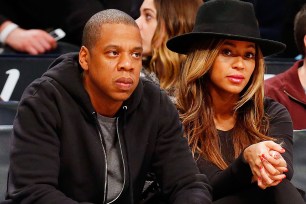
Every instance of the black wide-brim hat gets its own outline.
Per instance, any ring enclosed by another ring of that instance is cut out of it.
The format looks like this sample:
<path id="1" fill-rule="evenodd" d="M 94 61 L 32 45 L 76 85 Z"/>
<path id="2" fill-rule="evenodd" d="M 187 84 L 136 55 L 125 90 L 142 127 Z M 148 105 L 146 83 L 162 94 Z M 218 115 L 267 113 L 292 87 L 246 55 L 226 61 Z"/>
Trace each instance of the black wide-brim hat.
<path id="1" fill-rule="evenodd" d="M 280 42 L 261 38 L 259 29 L 253 6 L 251 3 L 239 1 L 240 0 L 212 0 L 204 3 L 198 10 L 194 27 L 192 32 L 180 35 L 172 38 L 168 40 L 167 45 L 168 48 L 173 51 L 182 54 L 186 54 L 196 48 L 203 41 L 214 38 L 248 41 L 256 43 L 260 48 L 264 56 L 268 56 L 282 52 L 286 47 L 286 45 Z"/>

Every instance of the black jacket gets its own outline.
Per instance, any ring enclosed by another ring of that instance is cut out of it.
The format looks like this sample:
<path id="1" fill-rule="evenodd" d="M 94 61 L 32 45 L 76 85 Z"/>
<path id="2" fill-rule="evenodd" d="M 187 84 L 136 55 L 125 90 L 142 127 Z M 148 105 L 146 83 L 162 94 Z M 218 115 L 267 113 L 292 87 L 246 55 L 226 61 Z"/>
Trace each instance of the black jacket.
<path id="1" fill-rule="evenodd" d="M 34 81 L 25 91 L 20 102 L 17 115 L 14 124 L 14 131 L 12 140 L 8 186 L 7 203 L 40 203 L 44 204 L 53 203 L 67 204 L 74 203 L 103 203 L 105 195 L 105 171 L 106 165 L 101 132 L 98 125 L 96 113 L 82 84 L 81 75 L 82 71 L 78 63 L 78 54 L 70 53 L 60 57 L 52 63 L 49 70 L 40 78 Z M 127 170 L 125 190 L 116 203 L 139 203 L 147 171 L 152 171 L 156 174 L 163 191 L 171 203 L 210 203 L 209 187 L 205 175 L 200 175 L 182 132 L 182 126 L 179 121 L 177 110 L 164 92 L 148 81 L 141 81 L 129 99 L 125 102 L 117 115 L 119 119 L 118 131 L 124 147 L 124 158 Z"/>

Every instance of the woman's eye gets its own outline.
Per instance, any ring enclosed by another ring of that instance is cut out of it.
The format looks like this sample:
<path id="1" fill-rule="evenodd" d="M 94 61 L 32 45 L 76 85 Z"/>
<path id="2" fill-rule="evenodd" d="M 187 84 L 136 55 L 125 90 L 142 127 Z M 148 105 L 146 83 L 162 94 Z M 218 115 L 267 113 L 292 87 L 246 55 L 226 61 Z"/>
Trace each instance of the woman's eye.
<path id="1" fill-rule="evenodd" d="M 245 57 L 249 59 L 254 59 L 255 58 L 255 54 L 251 52 L 247 52 L 249 53 L 246 53 Z"/>
<path id="2" fill-rule="evenodd" d="M 228 49 L 224 49 L 223 51 L 222 49 L 222 54 L 227 56 L 231 56 L 232 54 L 232 52 Z"/>
<path id="3" fill-rule="evenodd" d="M 145 18 L 148 22 L 149 21 L 153 18 L 152 15 L 148 14 L 145 14 Z"/>

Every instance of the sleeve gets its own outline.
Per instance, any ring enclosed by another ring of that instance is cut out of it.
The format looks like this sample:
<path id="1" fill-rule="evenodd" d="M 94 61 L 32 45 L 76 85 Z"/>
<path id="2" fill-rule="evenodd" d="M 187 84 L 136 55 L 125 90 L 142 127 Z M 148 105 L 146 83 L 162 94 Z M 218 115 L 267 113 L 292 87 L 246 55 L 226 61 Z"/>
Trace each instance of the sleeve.
<path id="1" fill-rule="evenodd" d="M 252 173 L 250 168 L 248 164 L 244 162 L 242 154 L 224 170 L 222 170 L 211 162 L 201 158 L 197 159 L 197 163 L 201 173 L 206 174 L 213 188 L 213 194 L 214 200 L 220 198 L 237 191 L 243 188 L 251 185 Z"/>
<path id="2" fill-rule="evenodd" d="M 293 155 L 293 126 L 291 118 L 289 113 L 287 109 L 281 104 L 280 103 L 268 98 L 266 98 L 265 103 L 266 111 L 269 116 L 270 120 L 270 126 L 268 135 L 276 139 L 276 142 L 280 143 L 286 151 L 282 155 L 285 160 L 286 160 L 287 164 L 288 172 L 286 172 L 286 178 L 290 180 L 292 180 L 291 179 L 293 175 L 293 163 L 292 165 L 293 158 L 292 153 Z"/>
<path id="3" fill-rule="evenodd" d="M 279 102 L 284 100 L 282 100 L 284 93 L 282 89 L 282 83 L 280 79 L 280 78 L 282 75 L 281 74 L 273 77 L 264 81 L 264 92 L 265 96 L 273 99 Z"/>
<path id="4" fill-rule="evenodd" d="M 165 194 L 170 198 L 168 202 L 172 203 L 179 204 L 211 203 L 211 193 L 210 195 L 211 188 L 207 181 L 207 177 L 199 172 L 188 145 L 186 138 L 183 137 L 183 130 L 178 116 L 178 112 L 166 94 L 162 94 L 161 97 L 159 117 L 159 121 L 158 136 L 155 151 L 153 157 L 153 164 L 152 166 L 155 171 L 158 180 L 161 185 L 162 191 Z"/>
<path id="5" fill-rule="evenodd" d="M 58 134 L 59 130 L 58 123 L 60 119 L 58 110 L 55 103 L 50 97 L 43 94 L 39 98 L 34 95 L 26 98 L 20 102 L 14 124 L 13 134 L 11 140 L 10 165 L 9 172 L 7 193 L 6 197 L 7 203 L 42 203 L 46 204 L 57 203 L 73 204 L 78 203 L 65 196 L 59 189 L 58 182 L 58 178 L 60 166 L 60 143 Z"/>

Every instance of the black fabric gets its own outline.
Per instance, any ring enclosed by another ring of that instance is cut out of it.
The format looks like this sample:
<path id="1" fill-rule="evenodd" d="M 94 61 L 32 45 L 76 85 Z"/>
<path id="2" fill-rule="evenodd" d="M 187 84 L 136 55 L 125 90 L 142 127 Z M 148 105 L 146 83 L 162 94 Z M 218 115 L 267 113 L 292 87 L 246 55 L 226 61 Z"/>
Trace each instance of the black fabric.
<path id="1" fill-rule="evenodd" d="M 81 69 L 78 63 L 78 53 L 70 53 L 62 56 L 53 62 L 49 70 L 40 78 L 34 81 L 25 91 L 20 102 L 14 125 L 12 140 L 8 190 L 5 203 L 72 203 L 102 203 L 104 197 L 105 183 L 105 157 L 103 150 L 102 134 L 99 129 L 95 111 L 89 97 L 82 84 Z M 124 141 L 123 154 L 127 171 L 126 184 L 124 193 L 115 204 L 121 203 L 130 204 L 139 203 L 147 172 L 155 172 L 163 193 L 170 203 L 183 204 L 190 203 L 210 203 L 210 187 L 205 176 L 200 174 L 193 159 L 186 140 L 183 136 L 183 130 L 175 107 L 166 94 L 151 82 L 141 80 L 136 89 L 118 112 L 118 135 Z"/>
<path id="2" fill-rule="evenodd" d="M 304 203 L 301 199 L 301 197 L 295 188 L 290 181 L 286 179 L 281 182 L 277 187 L 269 188 L 265 190 L 258 188 L 256 184 L 254 184 L 247 188 L 241 190 L 241 191 L 219 199 L 213 202 L 215 204 L 271 204 L 286 204 L 291 203 L 298 204 L 298 203 L 302 204 Z"/>
<path id="3" fill-rule="evenodd" d="M 183 54 L 190 52 L 198 48 L 201 43 L 213 38 L 222 39 L 229 39 L 247 41 L 253 42 L 259 45 L 264 56 L 272 55 L 280 52 L 285 49 L 286 45 L 280 42 L 267 39 L 262 39 L 260 36 L 260 32 L 254 10 L 253 6 L 251 3 L 234 0 L 211 0 L 200 7 L 197 13 L 195 24 L 192 32 L 180 35 L 172 38 L 167 42 L 167 47 L 171 50 Z"/>
<path id="4" fill-rule="evenodd" d="M 112 8 L 122 10 L 129 14 L 134 18 L 138 17 L 140 6 L 143 0 L 70 0 L 46 0 L 42 1 L 32 0 L 0 0 L 0 24 L 6 20 L 10 20 L 17 24 L 24 29 L 32 29 L 37 28 L 50 31 L 57 28 L 62 28 L 66 33 L 66 37 L 61 41 L 63 41 L 77 45 L 81 45 L 81 39 L 84 25 L 92 15 L 102 10 Z"/>

